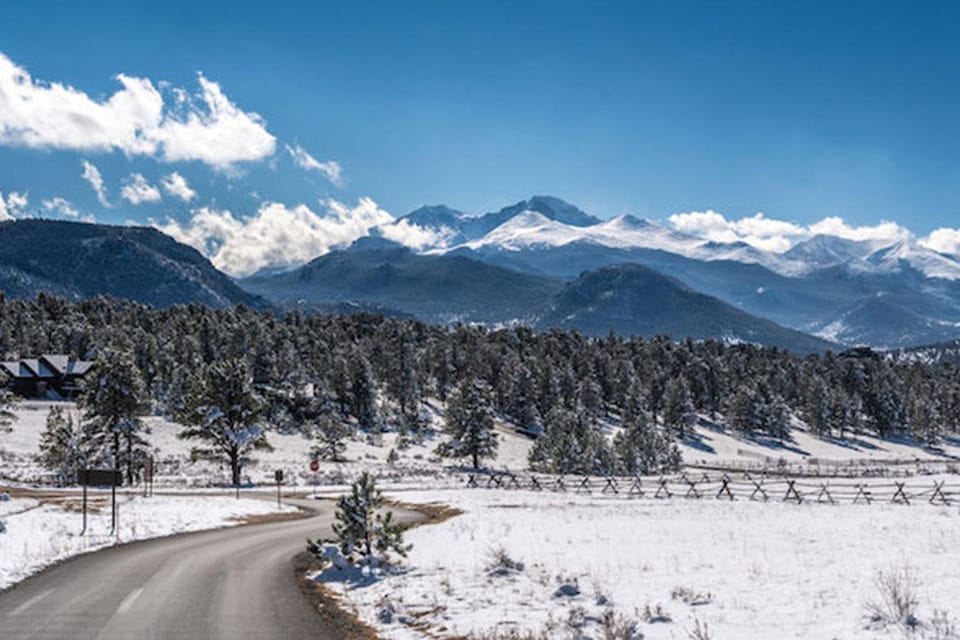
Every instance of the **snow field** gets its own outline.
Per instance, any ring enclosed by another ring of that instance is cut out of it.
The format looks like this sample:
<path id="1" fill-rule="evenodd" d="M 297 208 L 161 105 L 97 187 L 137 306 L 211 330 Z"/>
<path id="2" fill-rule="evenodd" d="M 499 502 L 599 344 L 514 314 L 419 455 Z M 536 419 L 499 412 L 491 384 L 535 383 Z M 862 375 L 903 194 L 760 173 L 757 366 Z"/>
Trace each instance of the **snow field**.
<path id="1" fill-rule="evenodd" d="M 81 521 L 79 497 L 48 504 L 25 498 L 13 498 L 6 502 L 0 502 L 0 514 L 6 526 L 6 533 L 0 533 L 0 590 L 60 560 L 116 544 L 185 532 L 237 525 L 244 517 L 297 511 L 295 507 L 288 506 L 278 509 L 273 501 L 216 497 L 156 496 L 148 498 L 118 495 L 118 535 L 110 536 L 110 494 L 90 496 L 87 536 L 80 537 Z"/>
<path id="2" fill-rule="evenodd" d="M 323 581 L 341 593 L 361 618 L 389 639 L 422 638 L 424 626 L 440 637 L 504 634 L 514 631 L 544 632 L 551 638 L 603 636 L 598 621 L 608 609 L 638 622 L 638 630 L 647 639 L 688 638 L 698 621 L 708 625 L 713 638 L 762 639 L 779 638 L 846 639 L 898 637 L 903 629 L 880 629 L 866 619 L 866 602 L 877 597 L 877 572 L 908 568 L 918 581 L 918 619 L 929 626 L 936 608 L 960 617 L 960 574 L 957 570 L 960 512 L 956 506 L 844 505 L 795 504 L 705 500 L 634 500 L 512 491 L 460 490 L 404 493 L 404 502 L 453 504 L 466 512 L 443 523 L 411 529 L 406 537 L 414 546 L 402 575 L 389 575 L 369 585 L 345 584 L 328 572 Z M 561 588 L 579 593 L 569 596 L 557 594 Z"/>
<path id="3" fill-rule="evenodd" d="M 302 436 L 268 433 L 268 440 L 275 449 L 271 452 L 255 452 L 256 462 L 246 465 L 243 474 L 244 480 L 254 484 L 273 484 L 274 469 L 285 470 L 285 482 L 301 486 L 350 484 L 362 470 L 368 470 L 383 478 L 425 478 L 433 484 L 451 461 L 438 458 L 434 452 L 442 437 L 443 415 L 434 404 L 425 406 L 433 432 L 421 443 L 413 443 L 404 448 L 398 447 L 398 434 L 394 432 L 383 433 L 372 443 L 362 433 L 348 442 L 343 462 L 321 461 L 319 473 L 309 471 L 310 450 L 313 443 Z M 180 425 L 161 417 L 152 416 L 143 419 L 150 432 L 144 436 L 153 450 L 156 462 L 156 486 L 203 487 L 229 484 L 229 468 L 215 463 L 190 460 L 190 450 L 196 443 L 179 439 Z M 57 403 L 73 414 L 74 420 L 79 420 L 75 404 L 24 401 L 15 408 L 16 419 L 11 432 L 0 437 L 0 481 L 5 478 L 21 482 L 35 482 L 49 473 L 38 465 L 35 459 L 50 407 Z M 497 460 L 487 462 L 495 468 L 524 468 L 532 441 L 524 436 L 511 432 L 506 425 L 498 424 L 500 442 Z M 395 449 L 399 460 L 388 466 L 386 459 L 391 449 Z"/>

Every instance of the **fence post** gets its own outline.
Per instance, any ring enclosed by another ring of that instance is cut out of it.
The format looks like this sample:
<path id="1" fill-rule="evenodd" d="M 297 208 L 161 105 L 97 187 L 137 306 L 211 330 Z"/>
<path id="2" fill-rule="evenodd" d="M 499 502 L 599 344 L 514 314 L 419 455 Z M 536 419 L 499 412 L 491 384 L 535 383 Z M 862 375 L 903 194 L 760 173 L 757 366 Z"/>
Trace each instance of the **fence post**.
<path id="1" fill-rule="evenodd" d="M 834 500 L 829 492 L 828 487 L 826 483 L 821 483 L 821 490 L 817 498 L 818 503 L 823 501 L 822 499 L 825 495 L 830 504 L 836 504 Z"/>
<path id="2" fill-rule="evenodd" d="M 909 500 L 907 496 L 904 491 L 905 482 L 894 482 L 897 488 L 896 492 L 895 492 L 891 501 L 893 503 L 900 503 L 910 505 Z"/>
<path id="3" fill-rule="evenodd" d="M 664 492 L 666 494 L 665 498 L 672 498 L 672 495 L 668 487 L 666 478 L 661 477 L 659 482 L 659 486 L 654 496 L 656 498 L 662 498 L 661 492 Z"/>
<path id="4" fill-rule="evenodd" d="M 791 494 L 798 504 L 802 503 L 802 497 L 797 490 L 795 486 L 795 480 L 787 480 L 788 486 L 783 501 L 791 500 Z"/>
<path id="5" fill-rule="evenodd" d="M 943 487 L 946 481 L 934 482 L 934 491 L 930 499 L 930 504 L 937 504 L 938 499 L 942 505 L 949 506 L 950 502 L 949 498 L 944 494 Z"/>
<path id="6" fill-rule="evenodd" d="M 730 500 L 733 501 L 734 497 L 729 487 L 729 483 L 730 481 L 728 476 L 724 475 L 721 479 L 722 485 L 718 491 L 716 497 L 718 500 L 725 492 Z"/>

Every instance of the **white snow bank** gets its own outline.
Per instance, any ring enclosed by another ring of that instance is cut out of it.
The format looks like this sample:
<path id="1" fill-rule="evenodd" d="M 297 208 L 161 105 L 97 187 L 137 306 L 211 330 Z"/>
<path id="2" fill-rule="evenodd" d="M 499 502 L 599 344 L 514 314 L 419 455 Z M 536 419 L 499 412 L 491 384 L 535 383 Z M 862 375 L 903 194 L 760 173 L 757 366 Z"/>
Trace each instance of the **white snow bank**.
<path id="1" fill-rule="evenodd" d="M 441 524 L 416 528 L 406 535 L 414 546 L 408 561 L 409 572 L 364 586 L 331 583 L 385 639 L 422 638 L 421 623 L 450 637 L 499 630 L 541 631 L 553 625 L 548 637 L 568 637 L 569 623 L 582 624 L 587 635 L 598 637 L 598 620 L 610 605 L 620 614 L 639 621 L 638 629 L 647 639 L 686 638 L 698 621 L 708 624 L 713 638 L 874 638 L 883 633 L 866 628 L 865 601 L 876 596 L 876 573 L 897 566 L 910 566 L 919 581 L 919 620 L 931 621 L 936 607 L 960 617 L 960 574 L 956 570 L 956 540 L 960 539 L 960 519 L 957 507 L 882 505 L 828 505 L 681 500 L 627 500 L 585 496 L 476 490 L 403 493 L 403 501 L 452 504 L 467 512 Z M 656 617 L 658 605 L 671 622 L 644 622 L 645 608 Z"/>
<path id="2" fill-rule="evenodd" d="M 5 513 L 6 533 L 0 533 L 0 588 L 4 588 L 60 560 L 115 544 L 185 532 L 236 525 L 240 519 L 249 516 L 296 511 L 296 507 L 284 506 L 281 511 L 271 501 L 217 497 L 156 496 L 148 498 L 125 496 L 119 497 L 119 531 L 116 537 L 110 536 L 110 498 L 97 497 L 91 500 L 91 507 L 100 508 L 98 513 L 88 513 L 88 533 L 81 538 L 81 514 L 77 511 L 68 511 L 55 504 L 41 504 L 32 499 L 14 498 L 7 502 L 0 502 L 0 509 Z M 80 500 L 72 499 L 71 508 L 77 508 Z"/>

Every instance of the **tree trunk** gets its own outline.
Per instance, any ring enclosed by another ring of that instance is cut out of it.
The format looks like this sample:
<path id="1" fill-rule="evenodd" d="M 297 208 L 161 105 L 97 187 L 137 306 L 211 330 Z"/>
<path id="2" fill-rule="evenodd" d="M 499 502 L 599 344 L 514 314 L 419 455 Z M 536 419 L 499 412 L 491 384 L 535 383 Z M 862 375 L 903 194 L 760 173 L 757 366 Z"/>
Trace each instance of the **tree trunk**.
<path id="1" fill-rule="evenodd" d="M 232 483 L 235 487 L 239 486 L 241 469 L 240 464 L 239 455 L 235 448 L 229 452 L 232 477 Z"/>

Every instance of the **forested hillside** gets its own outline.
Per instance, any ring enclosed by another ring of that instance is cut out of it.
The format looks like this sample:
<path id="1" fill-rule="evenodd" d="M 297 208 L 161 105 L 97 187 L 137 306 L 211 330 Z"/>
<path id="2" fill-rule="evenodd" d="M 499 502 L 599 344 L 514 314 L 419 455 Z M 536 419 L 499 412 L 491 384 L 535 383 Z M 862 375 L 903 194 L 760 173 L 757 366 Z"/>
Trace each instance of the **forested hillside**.
<path id="1" fill-rule="evenodd" d="M 535 332 L 527 328 L 444 327 L 362 313 L 350 316 L 288 314 L 278 316 L 241 307 L 216 310 L 198 304 L 157 309 L 143 305 L 100 298 L 75 303 L 44 295 L 37 299 L 0 301 L 0 349 L 8 358 L 60 352 L 93 359 L 109 346 L 132 356 L 154 410 L 173 415 L 182 408 L 189 391 L 208 366 L 236 358 L 244 363 L 259 394 L 268 399 L 274 428 L 296 430 L 306 425 L 347 423 L 368 432 L 399 429 L 414 439 L 422 427 L 421 401 L 428 396 L 444 400 L 459 382 L 475 379 L 488 386 L 494 411 L 518 429 L 540 436 L 531 456 L 535 467 L 562 472 L 648 470 L 673 461 L 671 438 L 687 438 L 698 414 L 744 436 L 789 440 L 791 426 L 801 419 L 814 434 L 839 438 L 858 428 L 886 437 L 909 436 L 933 445 L 960 425 L 960 372 L 954 366 L 899 362 L 867 350 L 801 357 L 772 348 L 723 344 L 712 340 L 675 342 L 665 339 L 588 338 L 573 331 Z"/>

